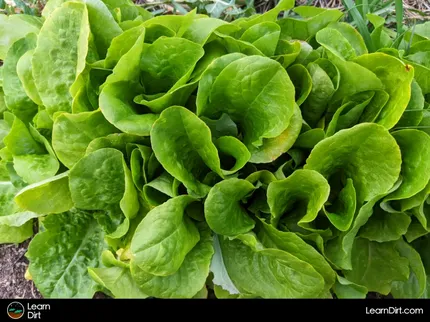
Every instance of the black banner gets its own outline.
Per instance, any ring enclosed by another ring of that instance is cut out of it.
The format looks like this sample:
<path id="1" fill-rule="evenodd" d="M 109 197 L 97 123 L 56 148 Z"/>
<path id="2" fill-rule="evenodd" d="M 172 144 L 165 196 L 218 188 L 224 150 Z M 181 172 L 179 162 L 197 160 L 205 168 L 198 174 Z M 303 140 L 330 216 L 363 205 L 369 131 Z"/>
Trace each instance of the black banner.
<path id="1" fill-rule="evenodd" d="M 25 321 L 29 320 L 44 321 L 97 321 L 102 320 L 135 321 L 155 320 L 164 321 L 164 318 L 185 319 L 189 320 L 194 318 L 200 321 L 208 319 L 221 319 L 226 320 L 251 318 L 253 320 L 261 316 L 265 319 L 273 319 L 279 316 L 284 320 L 292 320 L 312 318 L 322 319 L 345 318 L 400 318 L 407 321 L 414 320 L 430 320 L 430 300 L 393 300 L 389 299 L 361 300 L 242 300 L 187 300 L 171 300 L 149 299 L 141 300 L 101 299 L 82 300 L 78 299 L 50 300 L 30 300 L 2 299 L 0 303 L 1 308 L 0 321 Z"/>

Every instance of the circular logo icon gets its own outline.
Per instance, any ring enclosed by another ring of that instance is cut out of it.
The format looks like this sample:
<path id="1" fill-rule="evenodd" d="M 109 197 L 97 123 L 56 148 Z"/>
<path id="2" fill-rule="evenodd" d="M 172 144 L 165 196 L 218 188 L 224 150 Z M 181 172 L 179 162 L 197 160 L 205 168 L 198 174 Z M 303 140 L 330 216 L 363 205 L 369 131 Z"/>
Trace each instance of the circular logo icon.
<path id="1" fill-rule="evenodd" d="M 7 308 L 7 313 L 10 318 L 15 319 L 20 319 L 24 314 L 24 307 L 21 303 L 17 302 L 13 302 L 9 304 Z"/>

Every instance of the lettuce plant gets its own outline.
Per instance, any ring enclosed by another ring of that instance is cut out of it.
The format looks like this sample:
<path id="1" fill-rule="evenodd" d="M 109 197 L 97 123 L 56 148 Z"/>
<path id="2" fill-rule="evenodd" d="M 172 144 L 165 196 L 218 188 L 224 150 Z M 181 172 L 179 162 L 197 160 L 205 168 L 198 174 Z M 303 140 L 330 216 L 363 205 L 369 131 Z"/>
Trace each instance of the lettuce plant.
<path id="1" fill-rule="evenodd" d="M 195 13 L 155 17 L 127 0 L 49 0 L 41 18 L 19 15 L 0 18 L 0 55 L 4 62 L 0 76 L 0 178 L 0 243 L 18 243 L 33 237 L 26 255 L 30 262 L 28 274 L 45 298 L 91 298 L 97 290 L 116 298 L 206 298 L 212 290 L 217 298 L 365 298 L 370 291 L 399 298 L 429 297 L 429 279 L 430 121 L 430 24 L 423 24 L 395 39 L 375 16 L 368 16 L 374 27 L 371 36 L 375 49 L 369 49 L 358 31 L 344 21 L 341 11 L 307 7 L 293 8 L 294 0 L 282 0 L 273 10 L 229 23 Z M 280 12 L 294 9 L 296 17 L 278 18 Z M 39 227 L 34 237 L 33 224 Z"/>

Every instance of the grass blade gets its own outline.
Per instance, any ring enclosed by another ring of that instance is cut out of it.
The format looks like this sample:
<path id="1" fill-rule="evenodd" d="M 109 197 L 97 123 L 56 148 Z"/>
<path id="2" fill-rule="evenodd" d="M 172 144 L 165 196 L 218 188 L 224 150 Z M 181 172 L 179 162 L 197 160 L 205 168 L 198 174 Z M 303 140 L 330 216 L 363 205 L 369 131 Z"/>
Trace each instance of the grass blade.
<path id="1" fill-rule="evenodd" d="M 352 0 L 343 0 L 345 8 L 346 7 L 347 8 L 351 15 L 358 29 L 364 40 L 369 51 L 370 52 L 374 52 L 375 50 L 368 28 L 363 18 L 360 14 L 357 8 L 354 4 Z"/>
<path id="2" fill-rule="evenodd" d="M 366 17 L 366 16 L 369 12 L 369 5 L 368 0 L 362 0 L 362 5 L 363 5 L 362 9 L 363 15 L 361 16 L 365 17 Z"/>
<path id="3" fill-rule="evenodd" d="M 381 0 L 373 0 L 369 6 L 370 7 L 370 11 L 373 12 L 382 8 L 386 7 L 391 6 L 394 1 L 395 0 L 391 0 L 384 2 L 381 3 Z"/>
<path id="4" fill-rule="evenodd" d="M 370 9 L 373 13 L 374 10 L 373 10 L 376 5 L 381 1 L 379 0 L 373 0 L 370 5 Z"/>
<path id="5" fill-rule="evenodd" d="M 402 33 L 403 29 L 403 18 L 404 14 L 403 9 L 403 1 L 401 0 L 395 0 L 396 19 L 397 27 L 397 33 L 400 34 Z"/>
<path id="6" fill-rule="evenodd" d="M 361 15 L 364 16 L 363 7 L 363 0 L 355 0 L 355 6 L 358 10 Z"/>

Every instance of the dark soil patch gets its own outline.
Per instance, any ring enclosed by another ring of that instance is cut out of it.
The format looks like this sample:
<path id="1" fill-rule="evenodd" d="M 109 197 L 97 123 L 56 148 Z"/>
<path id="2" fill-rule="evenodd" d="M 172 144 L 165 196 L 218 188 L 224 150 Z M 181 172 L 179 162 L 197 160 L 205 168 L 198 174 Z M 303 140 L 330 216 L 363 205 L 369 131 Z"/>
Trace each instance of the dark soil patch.
<path id="1" fill-rule="evenodd" d="M 30 240 L 28 240 L 20 244 L 0 244 L 0 299 L 39 299 L 43 298 L 32 281 L 25 279 L 25 273 L 28 267 L 28 261 L 25 256 Z M 97 292 L 93 298 L 96 299 L 108 299 L 110 297 L 101 292 Z"/>
<path id="2" fill-rule="evenodd" d="M 37 290 L 32 281 L 29 281 L 24 278 L 25 273 L 28 266 L 28 261 L 25 256 L 29 242 L 29 240 L 19 245 L 11 244 L 6 244 L 0 245 L 0 298 L 17 299 L 33 299 L 42 298 L 40 294 Z"/>

